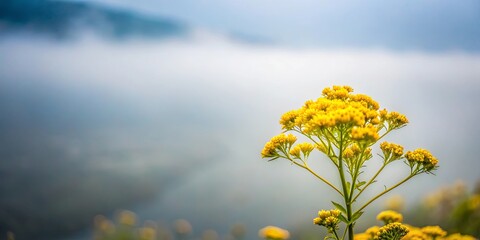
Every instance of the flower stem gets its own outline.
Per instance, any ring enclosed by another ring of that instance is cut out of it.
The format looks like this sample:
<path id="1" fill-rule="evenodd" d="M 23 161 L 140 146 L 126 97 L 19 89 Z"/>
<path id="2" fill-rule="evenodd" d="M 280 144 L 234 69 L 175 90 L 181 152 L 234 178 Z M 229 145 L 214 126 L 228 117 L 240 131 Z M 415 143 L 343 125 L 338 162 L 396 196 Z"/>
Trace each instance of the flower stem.
<path id="1" fill-rule="evenodd" d="M 370 204 L 377 199 L 385 194 L 399 186 L 410 179 L 414 176 L 416 175 L 412 174 L 410 175 L 401 181 L 389 188 L 380 193 L 366 203 L 353 214 L 356 214 L 364 209 Z"/>

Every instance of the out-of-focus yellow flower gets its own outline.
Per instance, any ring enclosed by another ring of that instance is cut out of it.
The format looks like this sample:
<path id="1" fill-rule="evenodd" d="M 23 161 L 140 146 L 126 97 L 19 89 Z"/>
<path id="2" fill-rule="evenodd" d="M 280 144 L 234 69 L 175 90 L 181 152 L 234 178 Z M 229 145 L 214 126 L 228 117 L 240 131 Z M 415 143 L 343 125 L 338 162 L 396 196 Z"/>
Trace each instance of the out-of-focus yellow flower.
<path id="1" fill-rule="evenodd" d="M 187 235 L 191 233 L 192 231 L 192 226 L 187 220 L 183 219 L 179 219 L 174 222 L 174 229 L 177 234 L 182 235 Z"/>
<path id="2" fill-rule="evenodd" d="M 204 231 L 202 235 L 202 240 L 219 240 L 220 238 L 218 234 L 215 230 L 210 229 L 205 231 Z"/>
<path id="3" fill-rule="evenodd" d="M 398 222 L 394 222 L 386 225 L 382 227 L 378 230 L 377 234 L 374 239 L 377 240 L 399 240 L 409 232 L 409 230 L 402 224 Z"/>
<path id="4" fill-rule="evenodd" d="M 386 224 L 397 222 L 399 222 L 399 223 L 403 221 L 403 217 L 402 214 L 399 213 L 391 210 L 381 211 L 377 216 L 377 220 L 383 221 Z"/>
<path id="5" fill-rule="evenodd" d="M 155 229 L 150 227 L 144 227 L 140 229 L 139 230 L 140 239 L 142 240 L 155 240 L 156 238 L 157 233 Z"/>
<path id="6" fill-rule="evenodd" d="M 118 216 L 118 223 L 123 224 L 121 225 L 134 226 L 136 223 L 136 217 L 135 213 L 134 213 L 130 211 L 124 210 L 125 211 L 121 211 Z"/>
<path id="7" fill-rule="evenodd" d="M 408 233 L 401 239 L 404 240 L 429 240 L 429 237 L 424 233 L 421 230 L 417 229 L 410 229 Z"/>
<path id="8" fill-rule="evenodd" d="M 246 232 L 246 227 L 245 225 L 240 223 L 235 223 L 237 224 L 232 225 L 230 230 L 230 234 L 236 239 L 240 239 L 244 237 Z"/>
<path id="9" fill-rule="evenodd" d="M 464 235 L 457 233 L 453 234 L 452 234 L 444 238 L 444 240 L 476 240 L 476 238 L 472 236 L 468 235 Z"/>
<path id="10" fill-rule="evenodd" d="M 386 209 L 389 209 L 395 211 L 400 211 L 404 208 L 405 202 L 404 198 L 400 195 L 395 195 L 391 197 L 385 202 Z"/>
<path id="11" fill-rule="evenodd" d="M 443 229 L 438 226 L 427 226 L 422 228 L 421 227 L 421 231 L 425 234 L 429 236 L 434 239 L 438 237 L 443 237 L 447 235 L 447 232 L 443 230 Z"/>
<path id="12" fill-rule="evenodd" d="M 98 234 L 103 235 L 107 235 L 111 234 L 115 232 L 115 226 L 112 222 L 102 215 L 98 215 L 94 217 L 94 227 L 97 235 Z"/>
<path id="13" fill-rule="evenodd" d="M 468 199 L 468 208 L 471 210 L 475 210 L 480 208 L 480 194 L 476 194 L 472 196 Z"/>
<path id="14" fill-rule="evenodd" d="M 278 227 L 272 226 L 268 226 L 259 230 L 259 237 L 266 239 L 276 240 L 280 240 L 289 239 L 290 235 L 288 231 L 284 229 Z"/>
<path id="15" fill-rule="evenodd" d="M 365 232 L 369 237 L 369 239 L 374 239 L 376 236 L 380 228 L 379 226 L 375 226 L 368 228 Z"/>
<path id="16" fill-rule="evenodd" d="M 354 236 L 354 240 L 370 240 L 371 238 L 368 234 L 364 233 L 358 233 L 360 234 L 355 234 Z"/>

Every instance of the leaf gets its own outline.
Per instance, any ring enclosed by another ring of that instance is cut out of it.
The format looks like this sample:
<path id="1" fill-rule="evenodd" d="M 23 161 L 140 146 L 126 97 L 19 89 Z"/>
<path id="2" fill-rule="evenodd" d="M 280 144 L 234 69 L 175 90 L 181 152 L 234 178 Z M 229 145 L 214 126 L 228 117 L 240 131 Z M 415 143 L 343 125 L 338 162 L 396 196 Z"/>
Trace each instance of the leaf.
<path id="1" fill-rule="evenodd" d="M 347 224 L 348 226 L 348 222 L 346 218 L 344 218 L 346 217 L 342 215 L 344 214 L 340 214 L 338 218 L 339 219 L 343 222 Z"/>
<path id="2" fill-rule="evenodd" d="M 346 209 L 340 204 L 333 201 L 332 200 L 332 204 L 339 210 L 344 213 L 347 213 Z"/>
<path id="3" fill-rule="evenodd" d="M 356 212 L 352 217 L 351 222 L 354 222 L 362 216 L 364 212 L 362 211 L 358 212 Z"/>
<path id="4" fill-rule="evenodd" d="M 347 189 L 350 189 L 351 187 L 351 183 L 347 181 L 346 183 Z"/>
<path id="5" fill-rule="evenodd" d="M 268 162 L 273 161 L 279 158 L 280 157 L 276 157 L 269 159 Z"/>
<path id="6" fill-rule="evenodd" d="M 358 182 L 356 185 L 356 189 L 360 190 L 361 186 L 365 185 L 366 183 L 366 181 L 360 181 L 362 182 Z"/>

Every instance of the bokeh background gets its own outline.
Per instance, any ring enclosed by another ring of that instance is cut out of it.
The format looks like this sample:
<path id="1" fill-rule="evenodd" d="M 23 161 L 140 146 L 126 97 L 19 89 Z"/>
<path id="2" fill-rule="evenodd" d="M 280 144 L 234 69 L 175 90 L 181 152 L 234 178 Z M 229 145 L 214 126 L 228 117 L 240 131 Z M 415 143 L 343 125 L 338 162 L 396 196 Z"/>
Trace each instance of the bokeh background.
<path id="1" fill-rule="evenodd" d="M 385 108 L 404 113 L 411 123 L 388 138 L 409 148 L 429 148 L 440 160 L 440 168 L 435 175 L 420 176 L 395 191 L 411 203 L 417 202 L 425 193 L 460 179 L 471 187 L 480 177 L 480 126 L 480 2 L 475 0 L 363 1 L 179 0 L 95 0 L 81 1 L 1 0 L 0 9 L 0 235 L 12 230 L 18 239 L 91 239 L 92 220 L 97 213 L 112 216 L 119 209 L 129 209 L 137 213 L 140 219 L 160 220 L 169 223 L 179 218 L 190 220 L 195 235 L 208 228 L 215 229 L 223 236 L 234 223 L 246 225 L 248 239 L 254 239 L 259 228 L 268 225 L 277 225 L 292 230 L 299 228 L 316 229 L 310 222 L 320 208 L 328 207 L 335 193 L 307 173 L 284 161 L 267 162 L 259 157 L 265 142 L 281 131 L 278 121 L 283 112 L 301 107 L 304 101 L 319 97 L 323 88 L 334 85 L 350 85 L 358 92 L 370 95 Z M 399 163 L 388 169 L 369 193 L 373 193 L 401 178 L 405 172 Z M 319 156 L 312 163 L 318 171 L 335 181 L 331 166 Z M 381 201 L 368 209 L 373 215 L 380 207 Z M 378 159 L 370 161 L 372 170 L 381 163 Z"/>

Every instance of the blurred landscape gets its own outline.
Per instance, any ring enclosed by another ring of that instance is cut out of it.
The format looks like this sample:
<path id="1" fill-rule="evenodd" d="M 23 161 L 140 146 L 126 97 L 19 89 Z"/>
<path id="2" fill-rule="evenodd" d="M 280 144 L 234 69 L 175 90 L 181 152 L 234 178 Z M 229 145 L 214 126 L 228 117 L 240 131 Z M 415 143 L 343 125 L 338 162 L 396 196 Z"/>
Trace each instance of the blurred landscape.
<path id="1" fill-rule="evenodd" d="M 201 6 L 194 2 L 170 3 L 166 1 L 74 1 L 2 0 L 0 4 L 0 222 L 0 240 L 9 231 L 15 233 L 15 239 L 92 239 L 93 219 L 98 213 L 112 218 L 119 209 L 133 210 L 141 220 L 161 220 L 170 224 L 179 218 L 192 222 L 194 236 L 198 236 L 206 229 L 215 229 L 222 236 L 228 233 L 232 225 L 240 223 L 246 226 L 246 239 L 255 239 L 259 229 L 267 225 L 276 225 L 291 229 L 317 230 L 310 222 L 320 208 L 329 206 L 332 192 L 306 173 L 286 162 L 278 161 L 268 163 L 260 158 L 260 152 L 269 137 L 281 131 L 278 121 L 282 113 L 299 107 L 307 100 L 319 97 L 323 88 L 333 85 L 351 85 L 356 92 L 369 94 L 385 108 L 405 113 L 411 124 L 393 135 L 391 140 L 402 144 L 408 149 L 423 147 L 430 149 L 440 160 L 440 168 L 436 176 L 423 176 L 393 192 L 405 195 L 407 204 L 415 205 L 425 193 L 461 179 L 471 187 L 480 177 L 479 144 L 480 62 L 480 4 L 473 0 L 458 4 L 454 1 L 407 3 L 392 7 L 378 1 L 368 1 L 365 6 L 321 3 L 323 8 L 307 0 L 281 5 L 270 1 L 231 3 L 209 0 Z M 400 180 L 402 172 L 388 168 L 376 190 Z M 332 176 L 325 160 L 312 163 L 323 175 Z M 380 207 L 368 209 L 370 214 L 376 214 Z M 381 163 L 371 161 L 373 169 Z"/>

